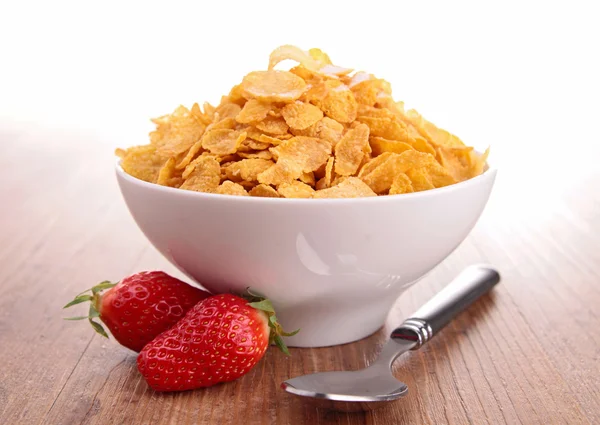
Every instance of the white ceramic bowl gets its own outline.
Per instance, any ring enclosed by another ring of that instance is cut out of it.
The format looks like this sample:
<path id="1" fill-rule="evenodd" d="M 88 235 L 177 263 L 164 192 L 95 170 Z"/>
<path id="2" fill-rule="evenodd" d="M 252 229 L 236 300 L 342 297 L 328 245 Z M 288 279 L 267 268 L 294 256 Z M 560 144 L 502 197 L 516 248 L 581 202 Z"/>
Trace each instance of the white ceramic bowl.
<path id="1" fill-rule="evenodd" d="M 126 203 L 137 224 L 153 245 L 171 262 L 184 273 L 212 292 L 244 291 L 248 286 L 272 299 L 281 322 L 286 330 L 301 329 L 297 335 L 286 340 L 289 346 L 306 347 L 327 346 L 351 342 L 370 335 L 382 326 L 391 307 L 399 295 L 443 260 L 462 242 L 478 220 L 487 202 L 495 180 L 496 170 L 488 168 L 481 176 L 447 187 L 410 194 L 352 199 L 278 199 L 209 194 L 171 188 L 145 182 L 128 175 L 117 164 L 117 178 Z"/>

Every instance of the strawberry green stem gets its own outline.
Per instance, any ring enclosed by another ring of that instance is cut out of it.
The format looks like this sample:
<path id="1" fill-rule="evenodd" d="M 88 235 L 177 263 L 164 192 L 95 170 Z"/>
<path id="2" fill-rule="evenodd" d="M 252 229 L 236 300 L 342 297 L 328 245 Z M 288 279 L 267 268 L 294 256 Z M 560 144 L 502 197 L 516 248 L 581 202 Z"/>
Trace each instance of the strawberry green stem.
<path id="1" fill-rule="evenodd" d="M 288 348 L 283 340 L 282 336 L 292 336 L 298 333 L 300 329 L 298 329 L 292 332 L 285 332 L 277 319 L 274 307 L 269 299 L 253 293 L 247 288 L 247 293 L 243 297 L 249 301 L 248 305 L 258 310 L 262 311 L 267 315 L 268 321 L 268 325 L 270 330 L 269 335 L 269 342 L 276 345 L 285 355 L 290 355 Z"/>
<path id="2" fill-rule="evenodd" d="M 88 316 L 80 316 L 65 318 L 65 320 L 82 320 L 87 319 L 94 330 L 102 336 L 108 338 L 108 335 L 100 323 L 92 320 L 96 318 L 100 318 L 101 292 L 107 289 L 113 288 L 116 284 L 108 281 L 104 281 L 79 294 L 70 302 L 63 307 L 62 309 L 86 302 L 90 301 Z M 92 295 L 87 294 L 91 291 Z"/>

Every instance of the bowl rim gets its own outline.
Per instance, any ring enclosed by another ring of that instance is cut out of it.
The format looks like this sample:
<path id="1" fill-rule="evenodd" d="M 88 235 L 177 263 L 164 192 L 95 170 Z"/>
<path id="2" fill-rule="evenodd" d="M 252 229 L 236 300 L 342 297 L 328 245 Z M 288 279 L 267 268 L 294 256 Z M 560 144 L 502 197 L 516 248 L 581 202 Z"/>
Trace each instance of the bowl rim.
<path id="1" fill-rule="evenodd" d="M 135 185 L 139 185 L 148 189 L 184 197 L 208 200 L 217 200 L 239 202 L 283 204 L 321 205 L 326 204 L 345 204 L 391 202 L 408 202 L 414 200 L 440 195 L 476 185 L 480 182 L 494 177 L 497 172 L 497 168 L 492 166 L 486 161 L 484 171 L 480 174 L 467 180 L 446 186 L 418 192 L 371 197 L 343 198 L 321 198 L 317 199 L 309 198 L 285 198 L 246 196 L 223 194 L 217 194 L 187 190 L 151 183 L 137 178 L 125 172 L 121 165 L 122 158 L 117 158 L 115 165 L 117 176 Z"/>

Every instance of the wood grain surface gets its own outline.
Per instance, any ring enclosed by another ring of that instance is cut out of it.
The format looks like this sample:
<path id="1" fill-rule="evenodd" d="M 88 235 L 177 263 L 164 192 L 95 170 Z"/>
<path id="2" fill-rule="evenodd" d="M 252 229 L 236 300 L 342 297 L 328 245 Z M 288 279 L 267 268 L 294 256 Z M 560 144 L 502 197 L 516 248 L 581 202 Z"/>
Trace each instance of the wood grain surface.
<path id="1" fill-rule="evenodd" d="M 76 293 L 104 279 L 117 280 L 126 274 L 146 269 L 159 269 L 178 274 L 149 244 L 130 217 L 118 190 L 113 169 L 113 146 L 89 134 L 7 124 L 0 127 L 0 409 L 0 424 L 488 424 L 600 424 L 600 189 L 600 173 L 597 166 L 559 177 L 537 168 L 532 178 L 519 160 L 502 169 L 486 212 L 465 242 L 431 274 L 401 296 L 390 313 L 386 327 L 370 337 L 354 343 L 323 349 L 293 349 L 290 359 L 273 349 L 250 373 L 238 381 L 201 390 L 161 395 L 150 390 L 136 369 L 134 353 L 94 334 L 86 323 L 64 321 L 63 305 Z M 375 412 L 345 414 L 320 409 L 287 395 L 278 386 L 285 379 L 309 372 L 358 369 L 372 362 L 391 329 L 444 285 L 464 267 L 476 262 L 492 263 L 501 271 L 502 281 L 493 292 L 460 316 L 421 350 L 409 353 L 396 362 L 393 373 L 410 387 L 408 396 Z M 498 149 L 495 156 L 508 159 L 510 151 Z"/>

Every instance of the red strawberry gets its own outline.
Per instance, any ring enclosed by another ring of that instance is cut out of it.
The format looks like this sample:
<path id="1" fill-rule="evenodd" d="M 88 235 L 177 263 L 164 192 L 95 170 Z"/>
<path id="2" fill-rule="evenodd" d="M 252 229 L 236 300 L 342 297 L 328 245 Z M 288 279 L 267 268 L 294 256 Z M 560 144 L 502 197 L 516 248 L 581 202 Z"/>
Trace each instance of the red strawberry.
<path id="1" fill-rule="evenodd" d="M 232 381 L 246 374 L 263 356 L 270 342 L 274 342 L 288 355 L 287 349 L 280 336 L 289 336 L 295 333 L 285 333 L 278 324 L 270 301 L 264 299 L 250 303 L 243 298 L 230 294 L 222 294 L 209 297 L 196 305 L 171 329 L 161 334 L 143 348 L 137 359 L 138 368 L 151 388 L 157 391 L 179 391 L 211 386 L 221 382 Z"/>
<path id="2" fill-rule="evenodd" d="M 88 319 L 90 323 L 99 334 L 108 337 L 102 326 L 92 319 L 98 317 L 108 328 L 114 337 L 120 344 L 137 352 L 161 333 L 170 328 L 182 318 L 196 303 L 212 295 L 207 292 L 194 287 L 178 279 L 160 271 L 142 272 L 126 277 L 117 284 L 106 281 L 91 288 L 92 295 L 86 294 L 89 290 L 79 295 L 63 308 L 91 300 L 89 316 L 69 318 L 69 320 L 77 320 Z M 109 290 L 102 293 L 105 289 Z"/>

